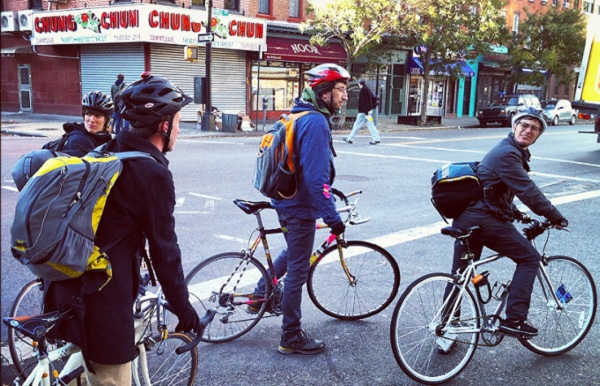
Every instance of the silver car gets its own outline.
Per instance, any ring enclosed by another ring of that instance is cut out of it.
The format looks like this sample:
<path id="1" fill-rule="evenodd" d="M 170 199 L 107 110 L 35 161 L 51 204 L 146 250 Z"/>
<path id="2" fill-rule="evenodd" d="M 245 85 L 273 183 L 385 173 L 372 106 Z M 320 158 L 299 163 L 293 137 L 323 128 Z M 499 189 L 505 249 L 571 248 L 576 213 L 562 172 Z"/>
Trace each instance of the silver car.
<path id="1" fill-rule="evenodd" d="M 549 100 L 541 101 L 541 107 L 543 108 L 545 117 L 548 124 L 557 125 L 561 122 L 567 122 L 571 125 L 574 125 L 575 123 L 577 112 L 572 107 L 570 101 L 563 99 L 559 99 L 557 100 Z"/>

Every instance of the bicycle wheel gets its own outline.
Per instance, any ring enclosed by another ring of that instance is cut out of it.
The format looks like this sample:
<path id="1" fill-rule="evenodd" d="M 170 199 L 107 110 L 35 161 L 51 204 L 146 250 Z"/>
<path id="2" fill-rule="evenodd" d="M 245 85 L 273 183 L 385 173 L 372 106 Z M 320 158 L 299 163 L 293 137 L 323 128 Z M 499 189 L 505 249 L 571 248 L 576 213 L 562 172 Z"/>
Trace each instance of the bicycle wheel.
<path id="1" fill-rule="evenodd" d="M 392 255 L 384 249 L 374 244 L 363 241 L 347 241 L 345 246 L 342 250 L 345 262 L 352 279 L 350 280 L 341 266 L 337 245 L 332 246 L 326 249 L 322 259 L 312 266 L 309 272 L 307 285 L 309 297 L 318 309 L 330 316 L 344 320 L 357 320 L 375 315 L 387 307 L 393 300 L 397 294 L 400 282 L 400 271 L 396 262 Z"/>
<path id="2" fill-rule="evenodd" d="M 148 368 L 148 375 L 152 386 L 182 385 L 193 386 L 197 375 L 198 361 L 199 356 L 197 346 L 189 351 L 179 355 L 175 353 L 175 349 L 192 341 L 192 338 L 187 334 L 175 332 L 169 332 L 167 339 L 161 339 L 159 334 L 147 338 L 144 344 L 146 348 L 146 360 Z M 140 385 L 147 386 L 143 373 L 142 360 L 138 357 L 136 360 L 137 364 L 136 368 Z M 134 376 L 134 385 L 138 384 Z"/>
<path id="3" fill-rule="evenodd" d="M 33 316 L 42 314 L 43 310 L 43 286 L 41 280 L 32 280 L 23 287 L 18 294 L 12 306 L 9 316 Z M 14 329 L 10 328 L 7 333 L 10 356 L 18 374 L 24 374 L 28 372 L 37 364 L 37 360 L 34 356 L 34 348 L 31 340 Z M 48 340 L 48 347 L 49 351 L 62 346 L 66 343 L 59 340 Z M 58 368 L 62 368 L 63 361 L 53 362 Z"/>
<path id="4" fill-rule="evenodd" d="M 466 367 L 472 358 L 477 347 L 479 336 L 479 312 L 472 293 L 468 288 L 463 293 L 450 274 L 434 273 L 422 277 L 411 284 L 402 295 L 393 312 L 390 334 L 391 344 L 395 359 L 403 371 L 413 380 L 430 385 L 441 384 L 454 378 Z M 448 298 L 460 302 L 456 315 L 461 315 L 458 319 L 453 317 L 449 323 L 442 323 L 443 310 L 449 310 L 449 302 L 444 303 L 445 295 L 447 287 L 450 295 Z M 460 292 L 460 299 L 456 298 Z"/>
<path id="5" fill-rule="evenodd" d="M 268 305 L 266 300 L 269 296 L 254 294 L 255 285 L 262 278 L 266 285 L 266 294 L 271 294 L 271 281 L 267 272 L 259 261 L 242 253 L 231 252 L 216 255 L 207 259 L 195 267 L 186 278 L 191 301 L 199 315 L 204 315 L 208 309 L 213 308 L 217 310 L 217 314 L 213 321 L 206 327 L 202 341 L 207 342 L 228 342 L 245 334 L 253 328 L 263 315 Z M 257 301 L 255 305 L 261 308 L 255 313 L 249 311 L 247 307 L 251 300 Z"/>
<path id="6" fill-rule="evenodd" d="M 552 287 L 540 274 L 535 281 L 529 310 L 528 320 L 539 329 L 538 335 L 530 339 L 520 339 L 521 343 L 530 350 L 540 355 L 551 356 L 563 354 L 576 346 L 585 338 L 593 323 L 595 316 L 597 304 L 597 296 L 595 284 L 591 275 L 584 265 L 575 259 L 565 256 L 553 256 L 548 258 L 548 265 L 544 266 Z M 552 290 L 556 293 L 563 308 L 560 310 L 552 294 Z"/>

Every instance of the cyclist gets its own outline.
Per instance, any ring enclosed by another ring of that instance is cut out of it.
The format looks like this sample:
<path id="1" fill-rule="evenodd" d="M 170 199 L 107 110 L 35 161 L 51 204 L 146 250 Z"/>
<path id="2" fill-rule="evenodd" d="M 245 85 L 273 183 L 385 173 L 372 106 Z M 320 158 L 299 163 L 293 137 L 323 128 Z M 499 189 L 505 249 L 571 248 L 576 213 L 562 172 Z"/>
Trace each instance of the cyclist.
<path id="1" fill-rule="evenodd" d="M 546 131 L 547 125 L 541 111 L 531 108 L 516 115 L 513 120 L 512 131 L 484 156 L 477 169 L 477 175 L 481 180 L 484 191 L 484 198 L 468 208 L 453 221 L 453 226 L 463 230 L 476 225 L 481 228 L 474 232 L 469 241 L 472 252 L 478 260 L 484 246 L 512 259 L 517 266 L 513 276 L 506 308 L 506 319 L 501 321 L 499 331 L 507 334 L 531 337 L 537 335 L 539 330 L 526 321 L 534 282 L 541 258 L 539 253 L 511 222 L 528 218 L 525 214 L 519 211 L 513 202 L 515 196 L 535 213 L 549 219 L 552 224 L 560 228 L 568 226 L 568 221 L 551 203 L 528 176 L 530 153 L 528 149 Z M 461 257 L 465 251 L 460 241 L 455 242 L 452 274 L 468 265 Z"/>
<path id="2" fill-rule="evenodd" d="M 61 141 L 60 147 L 53 149 L 75 156 L 82 157 L 91 150 L 107 142 L 112 138 L 110 133 L 111 129 L 110 124 L 114 105 L 111 97 L 100 91 L 92 91 L 85 95 L 82 101 L 82 115 L 85 123 L 67 123 L 63 124 L 63 129 L 67 133 L 66 141 Z M 44 149 L 48 148 L 54 141 L 43 146 Z"/>
<path id="3" fill-rule="evenodd" d="M 193 100 L 168 80 L 145 73 L 141 79 L 127 86 L 119 95 L 116 102 L 120 113 L 130 121 L 130 130 L 121 132 L 105 146 L 105 150 L 115 152 L 135 150 L 149 153 L 154 159 L 144 158 L 128 160 L 123 166 L 122 174 L 115 183 L 109 196 L 96 235 L 96 244 L 100 247 L 117 242 L 106 251 L 112 265 L 113 277 L 103 289 L 89 294 L 81 293 L 81 283 L 87 277 L 50 283 L 45 299 L 45 311 L 73 307 L 78 317 L 57 326 L 51 336 L 75 343 L 81 347 L 89 371 L 87 377 L 92 385 L 130 385 L 132 378 L 130 362 L 136 357 L 133 308 L 140 282 L 139 250 L 146 236 L 152 263 L 167 300 L 179 320 L 176 330 L 187 332 L 200 329 L 199 317 L 188 299 L 189 295 L 183 273 L 180 250 L 177 241 L 174 216 L 175 194 L 173 180 L 165 154 L 173 149 L 179 133 L 180 110 Z"/>
<path id="4" fill-rule="evenodd" d="M 339 235 L 344 232 L 345 226 L 336 210 L 330 188 L 335 176 L 333 158 L 335 154 L 333 150 L 330 118 L 343 104 L 347 99 L 347 85 L 350 75 L 344 68 L 334 64 L 322 64 L 306 72 L 309 78 L 308 85 L 303 91 L 302 96 L 296 99 L 291 113 L 310 111 L 318 112 L 305 115 L 296 122 L 296 134 L 295 152 L 299 155 L 297 162 L 298 184 L 297 194 L 293 198 L 281 200 L 273 200 L 272 205 L 276 209 L 281 226 L 287 228 L 285 235 L 287 247 L 274 261 L 274 267 L 277 278 L 286 274 L 281 309 L 283 315 L 281 339 L 278 351 L 282 354 L 317 354 L 325 350 L 325 342 L 308 337 L 301 327 L 301 309 L 302 287 L 307 281 L 315 235 L 316 219 L 321 218 L 330 226 L 332 233 Z M 264 292 L 264 283 L 258 282 L 256 293 Z M 247 311 L 256 313 L 259 309 L 249 306 Z"/>

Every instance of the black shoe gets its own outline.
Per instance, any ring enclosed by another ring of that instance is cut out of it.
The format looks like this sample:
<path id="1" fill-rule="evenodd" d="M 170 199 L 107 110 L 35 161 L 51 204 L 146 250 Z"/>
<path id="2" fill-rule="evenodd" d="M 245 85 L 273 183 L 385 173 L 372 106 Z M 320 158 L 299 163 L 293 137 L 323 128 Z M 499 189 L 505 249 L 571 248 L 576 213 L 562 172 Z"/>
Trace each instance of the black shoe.
<path id="1" fill-rule="evenodd" d="M 368 143 L 371 145 L 375 145 L 380 143 L 380 141 L 372 141 Z"/>
<path id="2" fill-rule="evenodd" d="M 500 321 L 499 332 L 509 335 L 515 336 L 532 337 L 536 336 L 538 333 L 538 329 L 532 326 L 528 321 L 524 320 L 518 320 L 506 319 Z"/>
<path id="3" fill-rule="evenodd" d="M 324 342 L 320 340 L 310 339 L 303 330 L 296 335 L 287 339 L 281 338 L 279 347 L 278 348 L 279 353 L 286 355 L 296 354 L 311 355 L 318 354 L 324 351 L 326 346 Z"/>
<path id="4" fill-rule="evenodd" d="M 347 143 L 352 144 L 353 142 L 354 141 L 347 139 L 349 138 L 343 138 L 343 142 L 344 141 Z"/>

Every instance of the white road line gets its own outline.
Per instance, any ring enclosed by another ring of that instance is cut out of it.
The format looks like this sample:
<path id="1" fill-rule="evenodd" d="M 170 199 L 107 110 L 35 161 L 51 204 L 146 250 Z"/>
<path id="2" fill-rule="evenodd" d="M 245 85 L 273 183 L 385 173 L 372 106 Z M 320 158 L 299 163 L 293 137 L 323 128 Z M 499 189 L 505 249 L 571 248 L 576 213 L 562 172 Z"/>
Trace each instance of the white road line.
<path id="1" fill-rule="evenodd" d="M 1 188 L 12 191 L 17 192 L 18 192 L 18 189 L 16 187 L 10 186 L 1 186 Z"/>
<path id="2" fill-rule="evenodd" d="M 547 177 L 577 181 L 591 182 L 596 183 L 600 183 L 600 180 L 591 179 L 576 177 L 567 176 L 552 174 L 535 172 L 531 172 L 528 174 L 538 176 Z M 596 165 L 596 166 L 600 166 L 600 165 Z"/>
<path id="3" fill-rule="evenodd" d="M 393 143 L 389 144 L 384 145 L 398 147 L 413 148 L 431 150 L 445 151 L 452 152 L 459 152 L 470 153 L 483 154 L 486 152 L 484 151 L 475 150 L 455 149 L 443 148 L 426 146 L 410 145 L 398 143 Z"/>
<path id="4" fill-rule="evenodd" d="M 376 154 L 362 153 L 356 152 L 352 152 L 336 150 L 336 153 L 341 154 L 346 154 L 363 156 L 367 157 L 388 158 L 396 159 L 413 160 L 427 162 L 442 164 L 448 163 L 452 161 L 447 160 L 431 159 L 426 159 L 411 157 L 399 156 L 395 156 Z"/>
<path id="5" fill-rule="evenodd" d="M 178 197 L 180 198 L 176 198 L 176 202 L 175 207 L 182 207 L 185 201 L 185 197 Z"/>
<path id="6" fill-rule="evenodd" d="M 175 211 L 175 214 L 209 214 L 212 212 L 206 211 Z"/>
<path id="7" fill-rule="evenodd" d="M 230 241 L 238 242 L 239 243 L 245 244 L 249 241 L 246 239 L 241 238 L 225 235 L 219 234 L 215 234 L 214 237 L 225 240 Z"/>
<path id="8" fill-rule="evenodd" d="M 576 161 L 558 159 L 552 158 L 548 158 L 532 156 L 531 158 L 533 159 L 549 161 L 557 162 L 562 163 L 566 163 L 578 165 L 594 167 L 600 168 L 600 164 L 596 164 L 580 162 Z"/>
<path id="9" fill-rule="evenodd" d="M 199 197 L 204 198 L 216 200 L 223 200 L 223 198 L 207 195 L 191 192 L 187 193 L 190 195 Z"/>
<path id="10" fill-rule="evenodd" d="M 200 143 L 212 144 L 233 145 L 244 145 L 247 143 L 243 142 L 227 142 L 220 140 L 203 140 L 183 139 L 177 139 L 178 142 Z"/>

